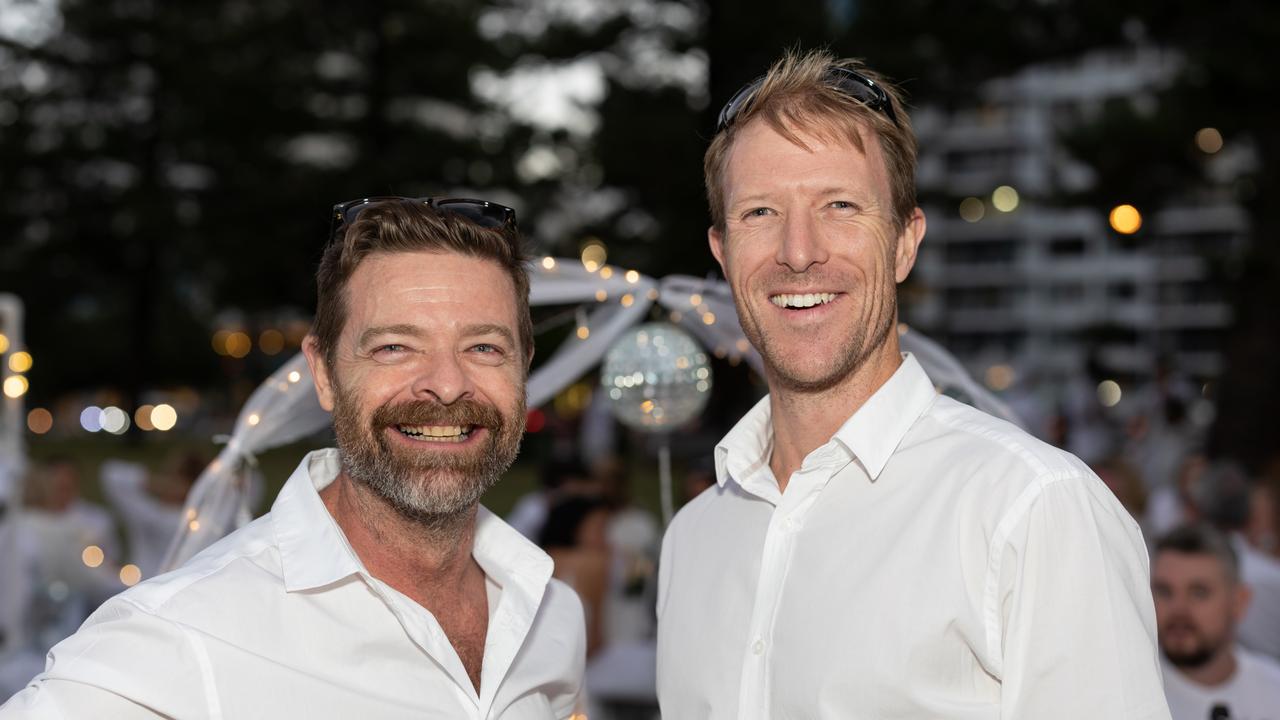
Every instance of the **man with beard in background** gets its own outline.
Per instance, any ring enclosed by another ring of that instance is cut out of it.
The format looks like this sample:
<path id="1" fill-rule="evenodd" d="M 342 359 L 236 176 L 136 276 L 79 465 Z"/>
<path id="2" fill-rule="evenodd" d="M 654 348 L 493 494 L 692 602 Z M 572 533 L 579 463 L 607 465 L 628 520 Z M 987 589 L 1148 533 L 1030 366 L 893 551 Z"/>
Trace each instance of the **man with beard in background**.
<path id="1" fill-rule="evenodd" d="M 576 705 L 586 648 L 582 607 L 572 590 L 551 578 L 552 562 L 546 554 L 479 505 L 479 498 L 513 462 L 524 430 L 525 382 L 532 353 L 527 272 L 520 251 L 513 210 L 486 201 L 374 198 L 335 205 L 332 236 L 319 266 L 317 319 L 304 345 L 321 404 L 333 413 L 338 448 L 310 453 L 284 486 L 270 513 L 206 550 L 180 569 L 138 585 L 104 604 L 81 630 L 52 650 L 46 670 L 0 710 L 0 717 L 540 718 L 571 716 Z"/>
<path id="2" fill-rule="evenodd" d="M 1250 591 L 1240 580 L 1238 559 L 1228 538 L 1205 524 L 1179 527 L 1156 542 L 1152 578 L 1166 693 L 1173 720 L 1280 720 L 1280 666 L 1265 656 L 1253 653 L 1236 644 L 1236 629 L 1249 604 Z"/>

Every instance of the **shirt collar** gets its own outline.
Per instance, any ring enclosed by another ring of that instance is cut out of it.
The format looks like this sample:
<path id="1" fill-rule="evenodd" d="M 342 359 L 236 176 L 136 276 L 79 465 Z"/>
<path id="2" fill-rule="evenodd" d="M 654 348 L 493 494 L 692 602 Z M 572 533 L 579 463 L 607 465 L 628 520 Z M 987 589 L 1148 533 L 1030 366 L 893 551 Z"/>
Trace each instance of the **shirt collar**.
<path id="1" fill-rule="evenodd" d="M 938 392 L 912 353 L 903 353 L 903 361 L 894 373 L 837 431 L 833 437 L 858 459 L 873 481 L 878 477 L 910 428 L 934 401 Z M 773 436 L 771 421 L 770 399 L 767 395 L 755 405 L 715 447 L 716 478 L 721 487 L 731 477 L 741 485 L 753 483 L 759 473 L 770 473 L 768 462 L 772 452 Z"/>
<path id="2" fill-rule="evenodd" d="M 319 491 L 335 480 L 341 467 L 337 449 L 324 449 L 311 452 L 305 456 L 283 487 L 271 509 L 272 521 L 280 554 L 285 587 L 288 592 L 311 589 L 332 583 L 354 574 L 366 572 L 364 567 L 320 498 Z"/>
<path id="3" fill-rule="evenodd" d="M 835 433 L 834 438 L 846 447 L 860 462 L 873 481 L 878 477 L 910 429 L 936 399 L 937 390 L 915 357 L 909 353 L 903 353 L 903 362 L 894 373 Z"/>

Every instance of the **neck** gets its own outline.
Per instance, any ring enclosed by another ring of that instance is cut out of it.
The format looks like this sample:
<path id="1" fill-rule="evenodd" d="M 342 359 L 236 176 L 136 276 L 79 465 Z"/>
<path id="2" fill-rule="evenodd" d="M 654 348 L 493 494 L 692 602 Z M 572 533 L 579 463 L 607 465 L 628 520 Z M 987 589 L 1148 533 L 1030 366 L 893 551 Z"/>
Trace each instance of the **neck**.
<path id="1" fill-rule="evenodd" d="M 429 597 L 459 591 L 481 571 L 471 555 L 475 530 L 476 506 L 454 518 L 432 523 L 426 523 L 405 517 L 368 488 L 341 472 L 334 481 L 320 492 L 321 498 L 370 574 L 420 602 Z"/>
<path id="2" fill-rule="evenodd" d="M 893 374 L 901 364 L 896 333 L 892 333 L 886 342 L 845 378 L 832 387 L 816 391 L 791 388 L 780 382 L 770 373 L 769 382 L 773 445 L 770 466 L 780 490 L 784 491 L 791 475 L 799 469 L 807 455 L 830 440 L 839 429 Z"/>
<path id="3" fill-rule="evenodd" d="M 1228 644 L 1222 648 L 1207 662 L 1195 668 L 1178 668 L 1186 677 L 1195 683 L 1203 686 L 1212 687 L 1225 683 L 1233 677 L 1237 668 L 1237 663 L 1232 645 Z"/>

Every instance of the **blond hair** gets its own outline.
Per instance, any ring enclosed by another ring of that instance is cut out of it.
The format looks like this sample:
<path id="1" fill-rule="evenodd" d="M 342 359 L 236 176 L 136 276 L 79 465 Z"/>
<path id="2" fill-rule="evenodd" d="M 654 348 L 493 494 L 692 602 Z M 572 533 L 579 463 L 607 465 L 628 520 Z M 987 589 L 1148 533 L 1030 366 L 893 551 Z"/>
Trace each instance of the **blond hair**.
<path id="1" fill-rule="evenodd" d="M 704 173 L 712 224 L 723 233 L 725 227 L 725 215 L 723 177 L 730 149 L 738 132 L 756 118 L 761 118 L 780 135 L 799 146 L 806 147 L 797 130 L 824 141 L 844 140 L 865 153 L 861 131 L 865 129 L 878 138 L 888 171 L 895 226 L 901 232 L 916 208 L 915 181 L 917 142 L 905 110 L 903 96 L 898 88 L 857 59 L 838 60 L 827 50 L 789 51 L 771 67 L 754 95 L 744 100 L 731 122 L 717 132 L 704 156 Z M 888 96 L 895 111 L 896 122 L 884 113 L 873 109 L 830 82 L 829 73 L 837 67 L 854 71 L 880 86 Z"/>

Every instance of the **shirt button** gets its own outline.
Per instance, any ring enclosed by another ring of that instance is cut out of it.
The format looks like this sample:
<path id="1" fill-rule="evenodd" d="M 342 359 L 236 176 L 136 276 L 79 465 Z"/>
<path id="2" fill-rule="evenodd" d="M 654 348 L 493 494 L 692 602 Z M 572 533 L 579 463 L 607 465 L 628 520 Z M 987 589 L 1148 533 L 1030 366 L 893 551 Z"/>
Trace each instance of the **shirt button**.
<path id="1" fill-rule="evenodd" d="M 790 531 L 795 529 L 796 522 L 790 517 L 787 517 L 784 521 L 783 525 L 786 530 Z"/>
<path id="2" fill-rule="evenodd" d="M 752 646 L 752 650 L 753 654 L 758 656 L 763 654 L 765 647 L 764 642 L 760 639 L 756 639 Z"/>

